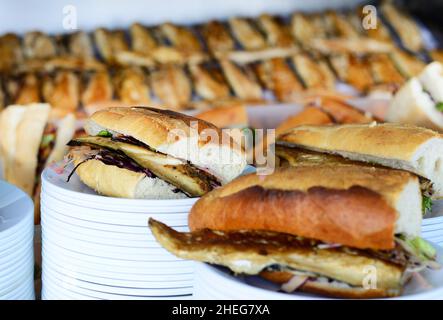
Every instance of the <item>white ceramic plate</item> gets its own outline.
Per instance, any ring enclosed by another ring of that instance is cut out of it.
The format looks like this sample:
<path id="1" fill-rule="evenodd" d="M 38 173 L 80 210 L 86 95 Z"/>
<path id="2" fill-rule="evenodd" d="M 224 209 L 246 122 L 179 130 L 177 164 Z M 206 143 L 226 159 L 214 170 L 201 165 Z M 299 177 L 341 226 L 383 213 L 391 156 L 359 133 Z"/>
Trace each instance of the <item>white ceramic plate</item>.
<path id="1" fill-rule="evenodd" d="M 82 251 L 86 253 L 92 250 L 99 250 L 99 252 L 108 253 L 113 253 L 122 254 L 130 256 L 135 255 L 165 255 L 169 256 L 171 254 L 159 244 L 156 246 L 146 246 L 140 245 L 136 246 L 120 245 L 116 242 L 111 241 L 108 243 L 100 243 L 89 241 L 82 240 L 75 238 L 70 237 L 63 233 L 51 227 L 43 226 L 43 237 L 52 238 L 58 241 L 62 241 L 64 243 L 59 243 L 61 247 L 65 245 L 68 246 L 73 245 L 78 249 L 84 248 L 89 251 Z M 97 242 L 101 240 L 97 238 Z M 140 244 L 144 244 L 141 241 Z"/>
<path id="2" fill-rule="evenodd" d="M 31 245 L 27 247 L 29 248 L 25 248 L 12 257 L 9 257 L 9 256 L 2 260 L 5 263 L 1 262 L 0 263 L 0 277 L 7 276 L 9 271 L 12 270 L 18 266 L 19 266 L 23 265 L 24 261 L 26 261 L 29 259 L 33 258 L 34 253 L 33 248 Z"/>
<path id="3" fill-rule="evenodd" d="M 259 277 L 250 276 L 248 277 L 233 277 L 226 269 L 211 266 L 203 263 L 198 263 L 196 269 L 196 282 L 202 281 L 203 284 L 211 283 L 218 292 L 223 292 L 224 299 L 284 299 L 329 299 L 319 296 L 297 292 L 289 294 L 277 292 L 278 286 L 265 281 Z M 426 270 L 421 273 L 424 278 L 433 288 L 425 288 L 421 287 L 416 279 L 412 279 L 406 286 L 402 296 L 393 298 L 388 298 L 388 300 L 405 299 L 434 299 L 443 297 L 443 269 L 438 270 Z M 443 247 L 436 245 L 439 263 L 443 263 Z M 196 298 L 203 298 L 204 292 L 195 292 Z"/>
<path id="4" fill-rule="evenodd" d="M 22 284 L 13 291 L 10 292 L 6 295 L 0 297 L 0 300 L 35 300 L 34 280 L 31 276 L 28 280 L 22 282 Z"/>
<path id="5" fill-rule="evenodd" d="M 144 240 L 131 240 L 101 237 L 96 234 L 86 234 L 73 231 L 70 229 L 62 228 L 52 223 L 48 224 L 45 220 L 43 229 L 46 234 L 55 234 L 59 235 L 72 241 L 76 240 L 82 243 L 91 243 L 110 246 L 121 247 L 143 248 L 152 249 L 160 249 L 161 247 L 155 240 L 152 235 L 146 235 Z"/>
<path id="6" fill-rule="evenodd" d="M 7 238 L 16 233 L 23 228 L 27 227 L 33 217 L 33 204 L 31 200 L 24 192 L 17 188 L 12 186 L 4 181 L 0 181 L 0 233 L 0 243 L 3 243 L 2 240 Z"/>
<path id="7" fill-rule="evenodd" d="M 133 213 L 143 214 L 150 213 L 167 213 L 172 211 L 181 212 L 189 211 L 192 207 L 195 201 L 189 204 L 183 205 L 176 205 L 174 199 L 168 200 L 171 201 L 170 205 L 164 200 L 149 200 L 150 201 L 161 201 L 161 204 L 152 203 L 140 205 L 139 201 L 148 201 L 148 200 L 132 199 L 125 199 L 134 201 L 131 206 L 127 204 L 123 206 L 119 205 L 110 205 L 105 202 L 96 203 L 96 202 L 87 201 L 80 199 L 72 198 L 73 195 L 68 196 L 63 194 L 58 193 L 57 189 L 54 190 L 48 187 L 42 188 L 42 194 L 63 203 L 70 205 L 76 205 L 81 207 L 109 211 L 124 213 L 125 211 L 129 211 Z M 103 198 L 107 199 L 110 197 L 100 196 Z"/>
<path id="8" fill-rule="evenodd" d="M 29 244 L 33 243 L 34 230 L 19 230 L 15 236 L 10 238 L 7 239 L 9 240 L 3 241 L 3 239 L 0 243 L 0 258 L 5 256 L 6 255 L 11 254 L 9 255 L 14 255 L 16 251 L 20 249 L 21 247 L 26 246 Z"/>
<path id="9" fill-rule="evenodd" d="M 136 281 L 145 279 L 150 281 L 159 277 L 163 277 L 166 279 L 186 279 L 193 276 L 194 266 L 185 265 L 171 266 L 167 267 L 163 265 L 158 266 L 158 263 L 150 263 L 149 267 L 135 265 L 128 263 L 128 267 L 91 262 L 73 258 L 59 253 L 55 251 L 51 251 L 52 255 L 48 255 L 44 250 L 42 253 L 43 263 L 46 263 L 46 259 L 60 265 L 61 264 L 66 269 L 101 277 L 125 280 Z"/>
<path id="10" fill-rule="evenodd" d="M 50 281 L 46 281 L 43 287 L 43 291 L 45 294 L 45 300 L 72 300 L 76 299 L 83 300 L 92 300 L 90 299 L 99 300 L 107 299 L 114 300 L 126 300 L 130 299 L 135 300 L 163 300 L 190 299 L 192 295 L 172 296 L 161 297 L 149 296 L 135 297 L 133 296 L 117 295 L 106 293 L 99 292 L 71 286 L 65 282 L 62 287 L 59 283 L 55 284 Z"/>
<path id="11" fill-rule="evenodd" d="M 104 266 L 102 267 L 108 266 L 109 268 L 120 267 L 125 270 L 133 270 L 135 272 L 151 274 L 155 270 L 161 270 L 165 273 L 169 270 L 179 273 L 182 270 L 187 270 L 180 273 L 188 273 L 188 271 L 194 267 L 194 261 L 189 261 L 179 260 L 163 262 L 164 261 L 148 261 L 126 260 L 106 258 L 88 255 L 61 248 L 51 243 L 42 242 L 42 249 L 45 253 L 54 257 L 55 260 L 60 255 L 81 261 L 85 261 L 94 264 Z"/>
<path id="12" fill-rule="evenodd" d="M 181 295 L 192 294 L 192 286 L 184 287 L 170 288 L 160 289 L 130 288 L 111 286 L 107 286 L 94 283 L 71 278 L 63 275 L 52 270 L 46 269 L 42 271 L 42 281 L 45 282 L 49 279 L 53 279 L 55 283 L 59 283 L 60 286 L 69 285 L 73 287 L 86 289 L 94 291 L 116 295 L 135 296 L 172 296 Z"/>
<path id="13" fill-rule="evenodd" d="M 1 281 L 0 290 L 0 297 L 8 293 L 16 290 L 16 288 L 20 288 L 24 282 L 28 281 L 28 280 L 33 278 L 34 265 L 32 259 L 28 259 L 28 260 L 24 262 L 22 266 L 16 268 L 16 271 L 11 273 L 8 277 L 3 277 L 0 281 Z"/>
<path id="14" fill-rule="evenodd" d="M 55 268 L 58 268 L 63 274 L 63 271 L 86 275 L 104 279 L 120 280 L 129 283 L 148 282 L 146 283 L 159 282 L 190 281 L 193 281 L 195 275 L 191 272 L 187 273 L 181 273 L 163 274 L 159 273 L 155 274 L 145 274 L 123 273 L 110 272 L 106 270 L 103 271 L 91 268 L 86 268 L 83 266 L 79 266 L 66 263 L 65 260 L 59 259 L 55 260 L 45 255 L 43 255 L 45 265 L 50 265 Z"/>
<path id="15" fill-rule="evenodd" d="M 106 286 L 113 286 L 129 288 L 150 289 L 176 288 L 179 287 L 188 287 L 193 285 L 193 278 L 188 276 L 188 279 L 170 281 L 161 276 L 157 276 L 156 281 L 145 281 L 141 280 L 135 281 L 131 281 L 108 278 L 99 277 L 78 272 L 69 270 L 46 260 L 44 266 L 44 271 L 53 271 L 67 277 Z"/>
<path id="16" fill-rule="evenodd" d="M 73 218 L 59 214 L 43 208 L 42 214 L 42 218 L 48 222 L 49 216 L 52 219 L 56 219 L 66 224 L 72 224 L 76 226 L 84 227 L 97 230 L 108 231 L 117 233 L 140 234 L 150 234 L 150 230 L 147 225 L 147 220 L 145 226 L 130 226 L 111 224 L 100 223 L 94 222 Z M 182 225 L 180 226 L 174 226 L 174 229 L 182 231 L 187 231 L 189 227 Z"/>
<path id="17" fill-rule="evenodd" d="M 171 221 L 171 223 L 178 222 L 182 222 L 186 223 L 188 217 L 189 209 L 182 211 L 174 210 L 172 206 L 169 211 L 159 212 L 146 210 L 144 213 L 132 213 L 129 207 L 125 212 L 107 210 L 84 207 L 76 205 L 71 205 L 53 198 L 46 195 L 42 195 L 41 200 L 41 204 L 46 207 L 62 214 L 84 220 L 102 222 L 100 223 L 131 225 L 137 226 L 146 225 L 148 219 L 151 217 L 155 219 L 166 219 Z"/>
<path id="18" fill-rule="evenodd" d="M 10 257 L 10 258 L 14 257 L 17 252 L 22 248 L 27 247 L 31 244 L 33 244 L 33 234 L 31 234 L 27 236 L 27 237 L 0 251 L 0 259 Z"/>
<path id="19" fill-rule="evenodd" d="M 93 229 L 86 226 L 80 226 L 66 223 L 55 218 L 51 218 L 50 222 L 46 221 L 46 217 L 42 217 L 42 223 L 44 226 L 44 228 L 49 226 L 55 228 L 61 232 L 65 231 L 69 231 L 86 237 L 97 237 L 106 241 L 119 241 L 119 240 L 131 242 L 145 242 L 149 243 L 149 246 L 158 246 L 158 244 L 154 237 L 150 233 L 146 232 L 142 233 L 130 233 L 116 232 L 104 230 Z"/>
<path id="20" fill-rule="evenodd" d="M 42 242 L 46 244 L 50 243 L 64 249 L 83 254 L 97 257 L 122 260 L 141 261 L 149 262 L 158 261 L 166 262 L 179 260 L 178 258 L 164 249 L 152 251 L 147 248 L 135 248 L 125 247 L 113 248 L 109 246 L 103 246 L 90 243 L 81 243 L 78 241 L 68 241 L 66 238 L 58 237 L 51 235 L 50 236 L 43 232 L 42 237 Z"/>

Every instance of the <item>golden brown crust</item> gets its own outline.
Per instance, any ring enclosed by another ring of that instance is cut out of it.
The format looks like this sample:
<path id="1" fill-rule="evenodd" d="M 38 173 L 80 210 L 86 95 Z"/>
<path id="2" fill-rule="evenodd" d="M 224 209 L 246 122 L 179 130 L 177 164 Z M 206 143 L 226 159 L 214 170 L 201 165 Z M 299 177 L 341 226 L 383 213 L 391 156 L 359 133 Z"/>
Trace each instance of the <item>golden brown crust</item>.
<path id="1" fill-rule="evenodd" d="M 198 95 L 207 100 L 216 100 L 225 99 L 229 97 L 230 93 L 229 86 L 224 80 L 222 74 L 216 70 L 209 70 L 202 65 L 194 64 L 189 66 L 189 71 L 190 71 L 195 89 Z"/>
<path id="2" fill-rule="evenodd" d="M 55 109 L 60 109 L 64 112 L 61 113 L 67 113 L 74 112 L 77 108 L 79 103 L 80 85 L 79 80 L 76 74 L 72 72 L 68 71 L 59 71 L 53 79 L 47 79 L 44 82 L 42 92 L 43 90 L 43 96 L 46 102 L 48 102 Z"/>
<path id="3" fill-rule="evenodd" d="M 24 105 L 41 101 L 40 86 L 40 82 L 36 75 L 37 74 L 29 73 L 24 75 L 20 82 L 21 83 L 10 83 L 10 88 L 9 88 L 12 92 L 9 93 L 14 97 L 14 103 L 17 104 Z"/>
<path id="4" fill-rule="evenodd" d="M 297 93 L 300 93 L 304 88 L 284 58 L 273 58 L 260 63 L 257 68 L 257 72 L 262 83 L 270 90 L 272 90 L 278 101 L 293 101 L 296 97 Z"/>
<path id="5" fill-rule="evenodd" d="M 334 76 L 329 68 L 324 61 L 319 60 L 315 62 L 311 57 L 306 54 L 298 54 L 293 57 L 293 62 L 304 83 L 308 89 L 330 89 L 334 88 L 335 84 L 335 80 Z"/>
<path id="6" fill-rule="evenodd" d="M 412 51 L 419 51 L 424 48 L 423 38 L 422 40 L 420 29 L 414 20 L 408 15 L 403 11 L 400 10 L 390 2 L 387 1 L 382 4 L 380 8 L 383 14 L 392 26 L 395 31 L 398 35 L 401 41 L 405 47 Z"/>
<path id="7" fill-rule="evenodd" d="M 70 35 L 68 41 L 68 51 L 71 56 L 80 58 L 85 59 L 94 59 L 94 54 L 93 47 L 91 39 L 87 33 L 82 31 L 78 31 Z"/>
<path id="8" fill-rule="evenodd" d="M 368 123 L 374 120 L 371 116 L 366 116 L 363 112 L 351 106 L 342 100 L 337 99 L 320 98 L 319 108 L 330 115 L 334 122 L 342 124 L 361 123 Z"/>
<path id="9" fill-rule="evenodd" d="M 370 57 L 369 63 L 370 62 L 371 69 L 374 79 L 377 83 L 384 84 L 386 83 L 390 84 L 394 84 L 401 85 L 405 80 L 403 76 L 400 73 L 395 67 L 392 61 L 387 54 L 375 54 Z"/>
<path id="10" fill-rule="evenodd" d="M 150 50 L 154 49 L 157 45 L 156 41 L 147 28 L 142 25 L 138 23 L 133 23 L 130 28 L 131 40 L 131 44 L 132 50 L 138 53 L 144 54 L 148 54 Z"/>
<path id="11" fill-rule="evenodd" d="M 138 140 L 155 149 L 161 145 L 174 142 L 168 141 L 169 133 L 173 130 L 181 130 L 190 137 L 191 126 L 194 121 L 198 126 L 198 134 L 207 129 L 216 130 L 221 137 L 222 133 L 221 130 L 211 123 L 189 116 L 169 110 L 164 110 L 146 107 L 122 107 L 118 108 L 111 108 L 97 112 L 90 117 L 90 121 L 104 128 L 126 135 L 133 137 Z M 204 144 L 205 142 L 201 136 L 200 142 Z"/>
<path id="12" fill-rule="evenodd" d="M 410 54 L 402 50 L 396 49 L 389 55 L 395 65 L 395 67 L 399 69 L 400 73 L 406 78 L 417 76 L 423 69 L 427 65 L 423 61 L 416 56 Z"/>
<path id="13" fill-rule="evenodd" d="M 370 167 L 356 166 L 327 166 L 323 167 L 313 166 L 279 168 L 270 176 L 249 175 L 241 177 L 221 188 L 215 190 L 202 197 L 194 206 L 189 217 L 189 225 L 191 230 L 206 228 L 218 230 L 261 229 L 288 233 L 335 243 L 339 243 L 360 248 L 388 249 L 394 247 L 393 235 L 397 214 L 394 206 L 405 185 L 413 181 L 417 182 L 417 178 L 407 172 Z"/>
<path id="14" fill-rule="evenodd" d="M 82 93 L 81 100 L 83 105 L 86 106 L 92 105 L 106 101 L 111 101 L 113 94 L 113 89 L 111 81 L 108 72 L 96 72 L 91 75 L 87 85 Z"/>
<path id="15" fill-rule="evenodd" d="M 233 90 L 235 94 L 238 98 L 249 100 L 258 100 L 262 98 L 262 91 L 259 85 L 255 80 L 251 70 L 246 68 L 242 68 L 239 66 L 226 59 L 222 59 L 220 62 L 221 67 L 226 78 Z"/>
<path id="16" fill-rule="evenodd" d="M 172 44 L 176 48 L 181 51 L 187 53 L 198 52 L 202 50 L 201 44 L 195 34 L 188 28 L 181 26 L 175 25 L 171 23 L 165 23 L 160 26 L 160 28 L 163 34 Z"/>
<path id="17" fill-rule="evenodd" d="M 212 53 L 219 52 L 223 52 L 233 50 L 235 45 L 233 40 L 228 31 L 223 24 L 217 21 L 211 21 L 207 23 L 202 27 L 202 34 L 207 44 L 209 49 Z"/>
<path id="18" fill-rule="evenodd" d="M 346 82 L 353 86 L 357 89 L 361 91 L 365 91 L 374 84 L 370 70 L 369 65 L 365 59 L 351 55 L 347 54 L 339 54 L 330 57 L 330 62 L 336 73 L 342 81 Z"/>
<path id="19" fill-rule="evenodd" d="M 257 29 L 256 30 L 248 20 L 244 18 L 240 18 L 236 17 L 238 18 L 233 18 L 229 19 L 229 23 L 231 30 L 233 34 L 240 43 L 246 50 L 250 50 L 261 49 L 266 47 L 266 42 L 264 38 Z"/>
<path id="20" fill-rule="evenodd" d="M 106 62 L 112 63 L 114 62 L 115 56 L 118 52 L 128 50 L 128 45 L 125 40 L 124 32 L 117 30 L 113 31 L 107 30 L 103 28 L 100 28 L 94 31 L 95 42 L 101 55 Z"/>
<path id="21" fill-rule="evenodd" d="M 145 79 L 144 75 L 140 69 L 136 68 L 128 68 L 121 71 L 117 75 L 115 79 L 115 90 L 117 93 L 118 97 L 124 104 L 129 105 L 146 105 L 150 103 L 150 91 Z"/>
<path id="22" fill-rule="evenodd" d="M 442 138 L 442 135 L 432 130 L 408 125 L 390 124 L 386 123 L 384 124 L 355 124 L 341 125 L 319 126 L 301 126 L 293 129 L 279 136 L 277 140 L 287 143 L 317 149 L 328 151 L 342 151 L 362 153 L 384 158 L 389 158 L 409 161 L 422 144 L 433 138 Z"/>
<path id="23" fill-rule="evenodd" d="M 209 122 L 220 128 L 237 127 L 246 127 L 248 124 L 248 118 L 245 105 L 232 105 L 234 106 L 220 107 L 216 108 L 205 111 L 196 115 L 196 118 Z"/>
<path id="24" fill-rule="evenodd" d="M 165 65 L 151 74 L 151 86 L 155 94 L 160 100 L 171 108 L 176 109 L 183 109 L 191 99 L 192 90 L 190 81 L 183 69 L 179 66 L 169 65 Z"/>
<path id="25" fill-rule="evenodd" d="M 304 109 L 304 110 L 297 114 L 289 117 L 276 128 L 276 135 L 281 134 L 288 130 L 297 126 L 304 125 L 319 125 L 332 124 L 333 122 L 329 115 L 318 108 L 309 106 Z"/>
<path id="26" fill-rule="evenodd" d="M 14 34 L 8 33 L 0 36 L 0 71 L 9 71 L 19 63 L 23 60 L 23 53 L 21 47 L 21 41 L 19 37 Z"/>
<path id="27" fill-rule="evenodd" d="M 257 20 L 261 28 L 266 35 L 267 44 L 271 46 L 282 47 L 290 47 L 295 46 L 294 40 L 292 38 L 289 31 L 286 26 L 281 23 L 275 18 L 267 14 L 262 14 Z"/>

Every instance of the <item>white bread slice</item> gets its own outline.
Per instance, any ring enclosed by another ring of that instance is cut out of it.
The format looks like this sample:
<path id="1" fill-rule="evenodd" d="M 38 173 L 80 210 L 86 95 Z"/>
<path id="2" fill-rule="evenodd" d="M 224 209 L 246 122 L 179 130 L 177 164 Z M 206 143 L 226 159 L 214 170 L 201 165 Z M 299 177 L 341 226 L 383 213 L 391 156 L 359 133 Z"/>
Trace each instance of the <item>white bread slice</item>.
<path id="1" fill-rule="evenodd" d="M 16 150 L 16 129 L 19 123 L 22 119 L 24 115 L 26 108 L 20 105 L 11 105 L 0 113 L 0 158 L 2 170 L 2 178 L 9 182 L 12 172 L 13 162 Z"/>
<path id="2" fill-rule="evenodd" d="M 439 62 L 433 62 L 428 65 L 423 70 L 418 77 L 419 80 L 423 87 L 431 96 L 435 103 L 443 102 L 443 65 Z"/>
<path id="3" fill-rule="evenodd" d="M 13 184 L 19 187 L 31 196 L 33 196 L 33 192 L 35 180 L 35 176 L 38 163 L 38 153 L 43 133 L 48 120 L 51 107 L 49 104 L 37 103 L 26 105 L 26 109 L 22 119 L 18 125 L 16 131 L 16 153 L 14 159 L 13 175 L 10 177 Z"/>
<path id="4" fill-rule="evenodd" d="M 76 128 L 76 118 L 74 114 L 70 113 L 60 120 L 57 126 L 56 136 L 54 148 L 49 156 L 46 161 L 46 165 L 55 162 L 62 160 L 68 149 L 67 144 L 72 138 L 74 136 Z"/>
<path id="5" fill-rule="evenodd" d="M 320 126 L 303 126 L 297 127 L 279 136 L 277 140 L 285 144 L 297 146 L 315 151 L 336 154 L 352 160 L 380 164 L 384 166 L 409 171 L 432 181 L 434 192 L 433 198 L 443 198 L 443 135 L 431 130 L 419 127 L 389 123 L 379 124 L 367 124 Z"/>
<path id="6" fill-rule="evenodd" d="M 386 120 L 389 122 L 412 124 L 429 128 L 441 131 L 443 128 L 443 113 L 435 108 L 435 103 L 425 91 L 417 78 L 411 78 L 395 95 L 388 108 L 386 115 Z"/>

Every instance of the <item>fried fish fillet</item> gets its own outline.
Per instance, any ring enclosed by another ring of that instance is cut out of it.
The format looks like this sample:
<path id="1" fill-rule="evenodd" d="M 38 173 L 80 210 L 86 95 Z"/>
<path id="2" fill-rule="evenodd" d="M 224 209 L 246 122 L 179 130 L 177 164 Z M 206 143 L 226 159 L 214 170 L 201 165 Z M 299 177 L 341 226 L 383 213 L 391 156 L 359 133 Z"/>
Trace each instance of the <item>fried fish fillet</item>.
<path id="1" fill-rule="evenodd" d="M 404 267 L 372 256 L 365 251 L 353 250 L 345 247 L 339 248 L 319 249 L 315 241 L 281 233 L 253 230 L 229 232 L 214 231 L 206 229 L 190 233 L 180 233 L 151 218 L 148 222 L 152 232 L 158 242 L 170 252 L 181 258 L 195 260 L 228 267 L 235 273 L 255 275 L 269 267 L 275 265 L 325 277 L 343 282 L 351 286 L 361 287 L 367 274 L 367 266 L 374 266 L 377 271 L 377 288 L 397 292 L 401 290 Z"/>
<path id="2" fill-rule="evenodd" d="M 112 140 L 109 138 L 88 136 L 74 139 L 70 142 L 70 146 L 82 145 L 86 145 L 98 147 L 103 147 L 118 152 L 122 152 L 141 166 L 148 169 L 158 177 L 178 188 L 189 196 L 200 196 L 212 190 L 214 186 L 219 184 L 212 175 L 196 168 L 181 160 L 150 150 L 147 148 L 122 142 Z"/>

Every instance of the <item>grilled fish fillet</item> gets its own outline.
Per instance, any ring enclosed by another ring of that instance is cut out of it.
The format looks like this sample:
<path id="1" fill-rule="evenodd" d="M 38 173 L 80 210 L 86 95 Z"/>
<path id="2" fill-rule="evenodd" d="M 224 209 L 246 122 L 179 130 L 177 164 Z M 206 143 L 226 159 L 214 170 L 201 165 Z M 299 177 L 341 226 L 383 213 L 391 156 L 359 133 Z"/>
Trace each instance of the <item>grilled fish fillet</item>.
<path id="1" fill-rule="evenodd" d="M 153 234 L 159 243 L 169 251 L 180 258 L 200 261 L 225 266 L 237 273 L 256 275 L 269 266 L 277 265 L 315 274 L 344 282 L 352 286 L 361 287 L 367 274 L 365 270 L 369 266 L 374 266 L 377 271 L 377 288 L 399 290 L 402 284 L 403 267 L 371 256 L 358 251 L 350 251 L 343 248 L 319 249 L 311 240 L 303 239 L 287 234 L 262 231 L 247 231 L 225 232 L 206 230 L 189 233 L 180 233 L 157 221 L 150 219 L 149 225 Z"/>

